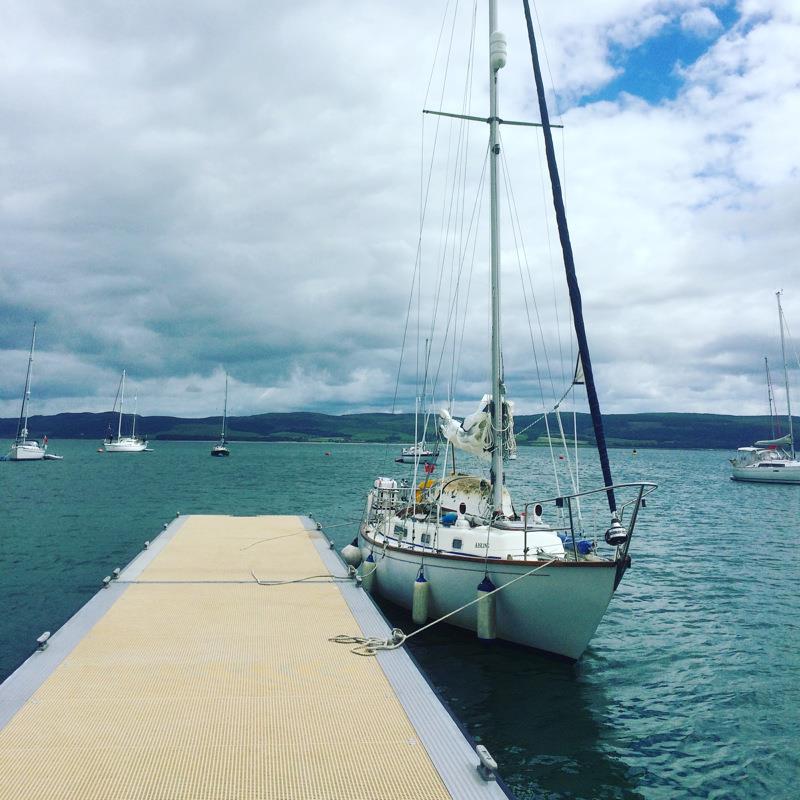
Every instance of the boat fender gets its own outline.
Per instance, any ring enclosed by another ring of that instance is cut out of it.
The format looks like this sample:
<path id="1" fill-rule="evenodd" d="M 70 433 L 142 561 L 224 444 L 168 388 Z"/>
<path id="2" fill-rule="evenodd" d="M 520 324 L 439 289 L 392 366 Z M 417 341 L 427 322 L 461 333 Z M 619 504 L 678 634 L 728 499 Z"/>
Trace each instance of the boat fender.
<path id="1" fill-rule="evenodd" d="M 490 641 L 496 639 L 496 594 L 491 594 L 496 588 L 487 574 L 477 588 L 477 620 L 476 631 L 479 640 Z"/>
<path id="2" fill-rule="evenodd" d="M 417 625 L 422 625 L 428 620 L 429 590 L 429 583 L 425 577 L 422 568 L 419 573 L 414 583 L 413 589 L 412 610 L 412 616 L 413 622 Z"/>
<path id="3" fill-rule="evenodd" d="M 441 519 L 442 523 L 445 527 L 450 527 L 456 522 L 458 518 L 458 514 L 455 512 L 450 512 L 443 514 Z"/>
<path id="4" fill-rule="evenodd" d="M 342 548 L 340 553 L 345 563 L 350 566 L 356 568 L 362 563 L 362 555 L 361 550 L 357 545 L 357 540 L 354 541 Z"/>
<path id="5" fill-rule="evenodd" d="M 360 565 L 362 582 L 362 585 L 365 590 L 370 593 L 373 591 L 375 580 L 376 563 L 373 555 L 371 552 Z"/>
<path id="6" fill-rule="evenodd" d="M 496 773 L 498 765 L 485 746 L 481 745 L 477 745 L 475 749 L 479 759 L 479 764 L 477 767 L 478 772 L 484 781 L 492 781 L 496 780 Z"/>
<path id="7" fill-rule="evenodd" d="M 614 517 L 609 528 L 606 532 L 604 537 L 607 544 L 615 547 L 624 544 L 627 539 L 627 532 L 616 517 Z"/>

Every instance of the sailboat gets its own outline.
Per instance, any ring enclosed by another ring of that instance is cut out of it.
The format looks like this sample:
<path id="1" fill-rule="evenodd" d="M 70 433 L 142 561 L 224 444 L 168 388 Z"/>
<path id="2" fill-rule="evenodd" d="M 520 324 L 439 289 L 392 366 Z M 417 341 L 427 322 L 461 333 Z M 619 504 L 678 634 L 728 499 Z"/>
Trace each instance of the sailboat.
<path id="1" fill-rule="evenodd" d="M 395 459 L 396 463 L 416 463 L 422 461 L 431 461 L 436 459 L 439 455 L 438 449 L 430 449 L 423 440 L 414 445 L 402 448 L 401 456 Z"/>
<path id="2" fill-rule="evenodd" d="M 491 392 L 484 395 L 476 411 L 459 423 L 445 410 L 440 411 L 440 432 L 449 443 L 445 457 L 456 450 L 471 452 L 491 463 L 487 474 L 447 473 L 445 464 L 436 478 L 427 467 L 424 480 L 411 484 L 381 475 L 369 491 L 352 559 L 359 560 L 364 587 L 411 611 L 415 623 L 445 618 L 448 623 L 477 632 L 478 638 L 506 640 L 570 660 L 577 660 L 586 648 L 630 564 L 629 547 L 645 496 L 657 487 L 647 482 L 613 484 L 570 244 L 542 78 L 527 0 L 525 9 L 541 123 L 514 122 L 542 129 L 579 353 L 575 383 L 585 384 L 603 478 L 600 487 L 541 499 L 534 497 L 515 505 L 505 484 L 505 462 L 513 453 L 513 404 L 505 396 L 501 331 L 500 266 L 498 179 L 500 140 L 498 108 L 498 75 L 507 62 L 506 37 L 498 30 L 496 0 L 489 0 L 489 114 L 483 117 L 432 111 L 426 113 L 489 124 L 488 151 L 490 187 L 491 363 Z M 607 506 L 607 517 L 591 532 L 581 511 L 598 500 Z"/>
<path id="3" fill-rule="evenodd" d="M 47 453 L 47 437 L 44 436 L 42 443 L 28 439 L 28 420 L 32 370 L 35 348 L 37 323 L 34 321 L 25 385 L 22 400 L 22 405 L 15 440 L 11 447 L 7 460 L 16 461 L 61 460 L 63 457 Z"/>
<path id="4" fill-rule="evenodd" d="M 751 446 L 738 448 L 736 457 L 730 460 L 733 480 L 763 483 L 800 484 L 800 461 L 797 460 L 793 438 L 793 426 L 789 380 L 785 349 L 785 321 L 781 303 L 781 290 L 776 293 L 787 408 L 788 434 L 776 438 L 773 430 L 773 438 L 757 441 Z M 772 418 L 772 385 L 767 363 L 767 382 L 770 405 L 770 415 Z"/>
<path id="5" fill-rule="evenodd" d="M 123 435 L 122 428 L 124 405 L 126 370 L 123 370 L 117 395 L 120 400 L 117 431 L 116 436 L 109 430 L 102 445 L 107 453 L 127 453 L 148 451 L 147 440 L 135 434 L 136 414 L 134 408 L 132 427 L 130 435 Z"/>
<path id="6" fill-rule="evenodd" d="M 226 457 L 230 455 L 225 436 L 227 409 L 228 387 L 228 375 L 226 372 L 225 381 L 225 394 L 221 433 L 219 442 L 211 449 L 211 455 L 217 457 Z"/>

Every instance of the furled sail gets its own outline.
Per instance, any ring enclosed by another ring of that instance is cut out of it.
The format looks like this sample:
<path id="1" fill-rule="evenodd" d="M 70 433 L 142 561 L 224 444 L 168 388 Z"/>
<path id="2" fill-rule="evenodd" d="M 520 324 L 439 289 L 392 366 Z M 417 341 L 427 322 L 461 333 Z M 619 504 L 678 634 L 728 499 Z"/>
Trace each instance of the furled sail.
<path id="1" fill-rule="evenodd" d="M 483 398 L 477 411 L 465 417 L 462 423 L 454 419 L 446 409 L 439 410 L 441 432 L 443 437 L 459 449 L 470 453 L 486 461 L 490 461 L 494 442 L 490 405 L 493 396 L 486 394 Z M 513 437 L 513 402 L 504 400 L 503 416 L 504 428 L 505 450 L 517 449 Z"/>
<path id="2" fill-rule="evenodd" d="M 792 436 L 788 434 L 784 436 L 776 439 L 755 441 L 754 445 L 755 447 L 770 448 L 787 446 L 791 446 L 792 442 Z"/>

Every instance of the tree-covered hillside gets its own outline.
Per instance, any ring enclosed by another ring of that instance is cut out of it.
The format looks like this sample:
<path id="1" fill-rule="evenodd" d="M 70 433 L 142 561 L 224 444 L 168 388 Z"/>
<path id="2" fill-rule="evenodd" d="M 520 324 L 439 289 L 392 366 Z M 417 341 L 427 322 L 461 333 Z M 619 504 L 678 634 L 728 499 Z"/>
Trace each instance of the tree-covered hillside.
<path id="1" fill-rule="evenodd" d="M 604 417 L 606 436 L 610 447 L 715 448 L 731 449 L 770 436 L 769 418 L 706 414 L 666 413 L 644 413 L 640 414 L 611 414 Z M 228 438 L 232 440 L 271 441 L 411 442 L 414 435 L 414 417 L 410 414 L 367 414 L 333 415 L 305 412 L 292 412 L 228 418 Z M 98 413 L 70 413 L 30 417 L 29 430 L 32 437 L 101 439 L 109 428 L 116 430 L 116 417 L 110 412 Z M 146 435 L 152 440 L 212 440 L 219 436 L 221 418 L 216 417 L 197 419 L 162 416 L 137 418 L 137 432 Z M 548 435 L 545 421 L 535 416 L 521 415 L 514 420 L 520 446 L 546 444 Z M 589 414 L 577 414 L 578 437 L 583 443 L 593 444 L 594 435 Z M 0 437 L 7 439 L 15 437 L 17 419 L 0 419 Z M 572 413 L 561 416 L 565 430 L 572 431 Z M 551 435 L 557 431 L 552 415 L 549 419 Z"/>

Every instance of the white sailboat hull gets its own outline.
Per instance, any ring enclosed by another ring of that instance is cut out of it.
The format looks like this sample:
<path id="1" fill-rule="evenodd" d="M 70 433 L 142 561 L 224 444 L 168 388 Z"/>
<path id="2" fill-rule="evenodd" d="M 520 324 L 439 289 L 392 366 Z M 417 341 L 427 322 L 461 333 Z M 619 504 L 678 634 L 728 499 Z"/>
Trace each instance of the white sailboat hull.
<path id="1" fill-rule="evenodd" d="M 147 450 L 147 441 L 127 437 L 124 437 L 110 441 L 105 441 L 103 446 L 106 452 L 112 453 L 119 452 L 129 453 L 134 452 L 141 452 Z"/>
<path id="2" fill-rule="evenodd" d="M 439 454 L 438 450 L 432 450 L 424 446 L 421 442 L 420 444 L 404 448 L 402 450 L 400 457 L 395 459 L 395 463 L 414 463 L 418 461 L 433 461 L 437 459 Z"/>
<path id="3" fill-rule="evenodd" d="M 766 483 L 800 484 L 800 461 L 786 461 L 784 462 L 770 462 L 766 464 L 758 464 L 740 467 L 732 466 L 732 480 L 751 482 Z"/>
<path id="4" fill-rule="evenodd" d="M 22 443 L 12 445 L 8 458 L 11 461 L 36 461 L 45 459 L 46 450 L 40 446 L 37 442 L 31 442 L 27 441 Z"/>
<path id="5" fill-rule="evenodd" d="M 554 563 L 496 593 L 496 610 L 497 638 L 574 660 L 581 656 L 595 632 L 614 592 L 616 565 L 610 561 Z M 485 560 L 426 553 L 424 557 L 424 574 L 429 584 L 429 615 L 431 619 L 440 617 L 476 599 L 477 588 L 484 576 Z M 378 594 L 406 609 L 411 609 L 414 583 L 423 563 L 423 554 L 399 548 L 376 546 L 362 533 L 360 539 L 364 558 L 373 551 L 376 567 L 374 587 Z M 490 561 L 487 575 L 497 588 L 536 568 L 537 562 Z M 477 625 L 477 610 L 474 604 L 446 621 L 451 624 L 475 632 Z"/>
<path id="6" fill-rule="evenodd" d="M 411 455 L 402 455 L 394 460 L 397 463 L 401 463 L 412 464 L 418 461 L 422 462 L 429 461 L 435 461 L 438 457 L 438 453 L 425 453 L 427 454 Z"/>

